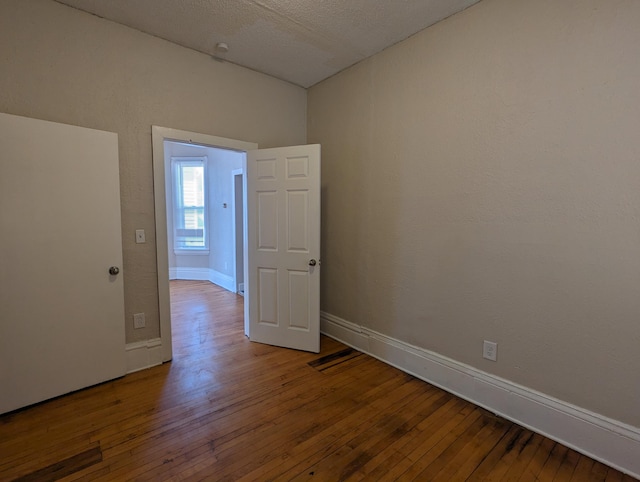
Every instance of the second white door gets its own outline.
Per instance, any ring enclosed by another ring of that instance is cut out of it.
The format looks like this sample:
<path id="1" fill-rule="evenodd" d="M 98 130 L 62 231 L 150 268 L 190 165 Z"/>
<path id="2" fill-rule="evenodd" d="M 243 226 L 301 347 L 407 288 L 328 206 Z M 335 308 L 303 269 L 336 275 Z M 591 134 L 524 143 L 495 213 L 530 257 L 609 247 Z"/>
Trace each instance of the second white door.
<path id="1" fill-rule="evenodd" d="M 248 292 L 248 301 L 245 305 L 245 316 L 249 321 L 249 336 L 252 341 L 319 353 L 320 345 L 319 320 L 320 272 L 320 145 L 308 145 L 248 151 L 247 156 L 247 228 L 245 288 Z"/>
<path id="2" fill-rule="evenodd" d="M 125 344 L 122 257 L 118 148 L 117 134 L 5 114 L 0 116 L 0 414 L 121 376 L 125 374 Z"/>

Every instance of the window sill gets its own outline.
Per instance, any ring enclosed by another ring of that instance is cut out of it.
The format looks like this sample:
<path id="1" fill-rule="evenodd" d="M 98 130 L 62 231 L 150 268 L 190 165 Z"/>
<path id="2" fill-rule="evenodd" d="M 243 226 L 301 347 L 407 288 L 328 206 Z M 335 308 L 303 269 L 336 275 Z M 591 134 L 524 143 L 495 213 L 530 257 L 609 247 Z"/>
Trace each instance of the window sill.
<path id="1" fill-rule="evenodd" d="M 190 256 L 208 256 L 209 254 L 209 250 L 207 249 L 176 249 L 178 250 L 174 250 L 174 254 L 177 255 L 181 256 L 185 255 Z"/>

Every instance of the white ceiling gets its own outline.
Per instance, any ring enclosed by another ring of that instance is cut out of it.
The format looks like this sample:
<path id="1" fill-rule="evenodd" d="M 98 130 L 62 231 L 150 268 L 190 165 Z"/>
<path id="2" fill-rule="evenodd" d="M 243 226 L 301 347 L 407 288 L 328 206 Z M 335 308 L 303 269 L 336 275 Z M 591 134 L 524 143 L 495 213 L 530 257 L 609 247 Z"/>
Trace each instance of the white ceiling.
<path id="1" fill-rule="evenodd" d="M 475 3 L 480 0 L 55 0 L 62 3 L 181 45 L 290 82 L 303 87 L 309 87 L 350 66 Z M 215 50 L 217 42 L 228 43 L 229 51 L 223 55 Z"/>

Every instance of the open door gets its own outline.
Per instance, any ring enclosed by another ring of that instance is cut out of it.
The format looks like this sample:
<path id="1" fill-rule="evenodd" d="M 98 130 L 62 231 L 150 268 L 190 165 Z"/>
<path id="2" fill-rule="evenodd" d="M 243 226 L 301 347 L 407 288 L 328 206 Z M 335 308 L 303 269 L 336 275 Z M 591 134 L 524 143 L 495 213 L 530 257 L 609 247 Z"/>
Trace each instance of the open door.
<path id="1" fill-rule="evenodd" d="M 117 134 L 5 114 L 0 115 L 0 414 L 12 410 L 124 375 L 125 369 L 124 297 L 123 291 L 118 150 Z"/>
<path id="2" fill-rule="evenodd" d="M 319 353 L 320 343 L 319 322 L 320 266 L 320 144 L 247 151 L 247 242 L 245 286 L 248 296 L 245 311 L 251 341 Z"/>

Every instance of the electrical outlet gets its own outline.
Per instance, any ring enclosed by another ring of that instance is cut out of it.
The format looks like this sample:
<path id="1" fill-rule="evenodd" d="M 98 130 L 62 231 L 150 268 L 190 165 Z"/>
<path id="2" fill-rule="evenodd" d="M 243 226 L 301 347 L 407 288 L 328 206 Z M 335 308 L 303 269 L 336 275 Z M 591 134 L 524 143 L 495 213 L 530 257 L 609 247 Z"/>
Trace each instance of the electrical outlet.
<path id="1" fill-rule="evenodd" d="M 136 242 L 137 244 L 141 244 L 146 242 L 146 238 L 145 231 L 144 229 L 137 229 L 135 232 L 135 236 Z"/>
<path id="2" fill-rule="evenodd" d="M 134 321 L 134 329 L 138 329 L 143 328 L 146 326 L 145 318 L 145 314 L 143 313 L 138 313 L 133 315 Z"/>
<path id="3" fill-rule="evenodd" d="M 493 361 L 497 361 L 497 344 L 498 343 L 485 340 L 484 342 L 483 349 L 483 358 Z"/>

